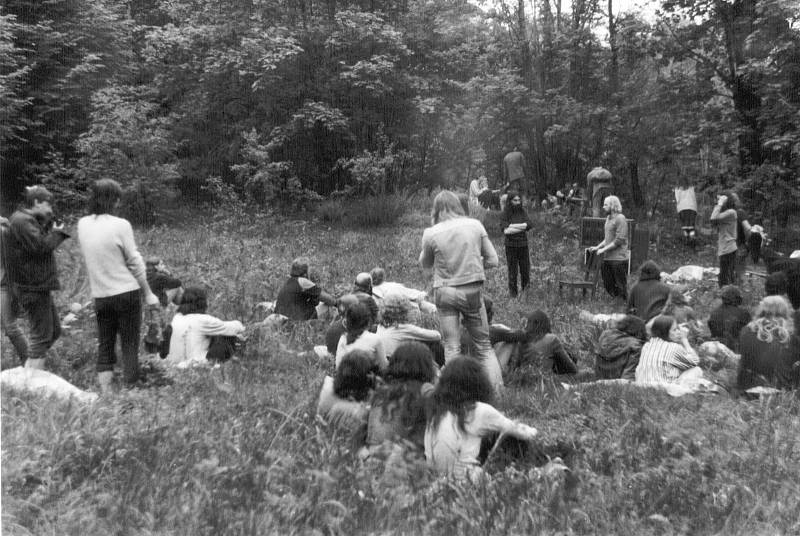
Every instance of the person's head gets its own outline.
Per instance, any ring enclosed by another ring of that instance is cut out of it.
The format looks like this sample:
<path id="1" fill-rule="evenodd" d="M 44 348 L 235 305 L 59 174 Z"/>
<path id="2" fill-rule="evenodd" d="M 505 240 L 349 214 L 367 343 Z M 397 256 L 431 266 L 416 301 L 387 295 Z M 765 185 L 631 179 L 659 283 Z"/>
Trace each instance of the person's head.
<path id="1" fill-rule="evenodd" d="M 291 264 L 290 271 L 290 277 L 308 277 L 309 262 L 307 258 L 302 257 L 298 257 L 293 260 Z"/>
<path id="2" fill-rule="evenodd" d="M 89 207 L 89 212 L 94 215 L 109 214 L 114 212 L 121 201 L 123 193 L 122 189 L 118 182 L 111 179 L 101 179 L 94 182 L 90 188 Z"/>
<path id="3" fill-rule="evenodd" d="M 754 315 L 754 319 L 748 324 L 748 328 L 753 332 L 757 334 L 757 338 L 762 341 L 770 343 L 776 340 L 781 343 L 786 343 L 794 333 L 795 326 L 792 320 L 792 308 L 788 301 L 784 298 L 780 296 L 767 296 L 761 300 Z"/>
<path id="4" fill-rule="evenodd" d="M 348 309 L 359 302 L 358 297 L 353 294 L 346 294 L 337 299 L 337 309 L 340 315 L 343 317 L 345 316 Z"/>
<path id="5" fill-rule="evenodd" d="M 458 420 L 459 427 L 464 430 L 466 416 L 468 412 L 474 408 L 476 402 L 491 404 L 494 396 L 493 388 L 481 364 L 477 361 L 468 357 L 460 356 L 450 361 L 443 369 L 436 387 L 430 401 L 429 419 L 435 429 L 446 412 L 454 413 Z"/>
<path id="6" fill-rule="evenodd" d="M 431 382 L 435 379 L 435 371 L 433 363 L 433 356 L 431 350 L 425 345 L 419 342 L 407 342 L 398 346 L 389 362 L 388 368 L 385 375 L 385 379 L 390 382 L 399 382 L 414 381 L 422 383 Z"/>
<path id="7" fill-rule="evenodd" d="M 26 208 L 38 217 L 48 218 L 52 217 L 53 211 L 52 205 L 54 198 L 52 194 L 44 186 L 38 185 L 26 187 L 24 194 L 24 203 Z"/>
<path id="8" fill-rule="evenodd" d="M 646 260 L 640 268 L 640 274 L 639 279 L 640 281 L 649 280 L 660 280 L 661 269 L 659 265 L 655 262 L 651 260 Z"/>
<path id="9" fill-rule="evenodd" d="M 362 350 L 353 350 L 344 357 L 337 368 L 334 377 L 334 392 L 339 398 L 360 401 L 366 400 L 375 384 L 375 374 L 379 371 L 367 352 Z"/>
<path id="10" fill-rule="evenodd" d="M 730 191 L 724 191 L 721 195 L 725 197 L 725 200 L 721 207 L 721 210 L 736 209 L 738 206 L 738 196 L 734 193 Z"/>
<path id="11" fill-rule="evenodd" d="M 163 271 L 165 268 L 161 259 L 157 257 L 150 257 L 145 261 L 147 272 Z"/>
<path id="12" fill-rule="evenodd" d="M 651 336 L 667 341 L 673 340 L 674 330 L 678 328 L 677 324 L 672 316 L 666 315 L 659 315 L 655 317 L 651 326 Z"/>
<path id="13" fill-rule="evenodd" d="M 787 294 L 788 290 L 788 281 L 785 272 L 781 271 L 767 275 L 764 285 L 765 296 L 781 296 Z"/>
<path id="14" fill-rule="evenodd" d="M 432 212 L 432 220 L 433 224 L 454 218 L 466 215 L 457 195 L 451 191 L 443 190 L 434 197 Z"/>
<path id="15" fill-rule="evenodd" d="M 734 306 L 739 307 L 743 302 L 743 296 L 741 290 L 737 286 L 733 285 L 728 285 L 723 287 L 720 293 L 720 297 L 724 305 Z"/>
<path id="16" fill-rule="evenodd" d="M 370 324 L 371 318 L 370 310 L 366 304 L 360 301 L 349 307 L 345 313 L 345 327 L 347 331 L 346 339 L 348 344 L 352 344 L 367 328 Z"/>
<path id="17" fill-rule="evenodd" d="M 626 315 L 616 322 L 616 329 L 626 334 L 642 341 L 647 340 L 646 325 L 642 319 L 633 315 Z"/>
<path id="18" fill-rule="evenodd" d="M 487 188 L 488 186 L 488 178 L 484 175 L 480 175 L 478 179 L 479 183 L 480 188 Z"/>
<path id="19" fill-rule="evenodd" d="M 519 192 L 515 190 L 511 190 L 507 192 L 506 212 L 522 210 L 522 200 L 521 196 Z"/>
<path id="20" fill-rule="evenodd" d="M 408 323 L 408 316 L 411 305 L 410 300 L 404 294 L 397 292 L 391 292 L 386 295 L 383 300 L 383 309 L 382 322 L 386 326 Z"/>
<path id="21" fill-rule="evenodd" d="M 546 313 L 538 309 L 530 313 L 526 320 L 525 331 L 529 341 L 535 341 L 540 339 L 545 335 L 552 332 L 551 322 Z"/>
<path id="22" fill-rule="evenodd" d="M 622 206 L 620 201 L 617 196 L 612 195 L 608 196 L 604 199 L 603 208 L 607 215 L 618 214 L 622 212 Z"/>
<path id="23" fill-rule="evenodd" d="M 365 272 L 360 272 L 356 277 L 354 284 L 354 290 L 362 292 L 372 295 L 372 287 L 373 283 L 370 274 Z"/>
<path id="24" fill-rule="evenodd" d="M 207 295 L 205 289 L 198 287 L 187 287 L 183 292 L 180 301 L 178 312 L 182 314 L 201 314 L 206 312 L 207 308 Z"/>
<path id="25" fill-rule="evenodd" d="M 374 267 L 370 272 L 371 277 L 373 286 L 378 286 L 382 284 L 385 280 L 385 272 L 383 268 L 379 267 Z"/>

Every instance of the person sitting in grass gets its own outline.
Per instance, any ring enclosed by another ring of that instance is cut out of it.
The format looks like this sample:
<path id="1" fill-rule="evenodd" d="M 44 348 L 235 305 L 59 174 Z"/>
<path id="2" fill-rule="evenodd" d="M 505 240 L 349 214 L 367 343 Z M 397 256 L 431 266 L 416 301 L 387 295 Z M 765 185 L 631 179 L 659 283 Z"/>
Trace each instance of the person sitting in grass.
<path id="1" fill-rule="evenodd" d="M 441 333 L 436 330 L 426 329 L 415 325 L 409 322 L 408 317 L 411 306 L 410 301 L 404 295 L 397 293 L 390 293 L 384 297 L 382 322 L 376 333 L 382 340 L 385 352 L 389 359 L 400 345 L 407 342 L 415 341 L 424 343 L 439 359 L 437 361 L 444 362 L 444 349 L 441 343 Z"/>
<path id="2" fill-rule="evenodd" d="M 597 379 L 622 379 L 634 381 L 636 369 L 639 363 L 642 348 L 647 339 L 645 325 L 641 318 L 633 315 L 626 315 L 602 332 L 597 344 L 597 355 L 595 363 L 595 372 Z"/>
<path id="3" fill-rule="evenodd" d="M 380 317 L 380 309 L 373 295 L 372 280 L 369 273 L 363 272 L 357 275 L 354 285 L 352 293 L 358 298 L 360 302 L 366 304 L 370 313 L 370 320 L 369 331 L 375 333 Z"/>
<path id="4" fill-rule="evenodd" d="M 577 367 L 576 363 L 563 346 L 559 338 L 553 333 L 550 320 L 546 313 L 540 310 L 535 310 L 527 316 L 525 328 L 526 340 L 521 346 L 517 366 L 534 366 L 544 372 L 551 372 L 555 374 L 573 374 L 577 372 Z"/>
<path id="5" fill-rule="evenodd" d="M 358 302 L 358 298 L 352 294 L 346 294 L 339 298 L 336 305 L 339 316 L 333 320 L 326 331 L 325 340 L 325 344 L 329 357 L 335 357 L 339 341 L 342 335 L 347 331 L 345 325 L 345 320 L 347 309 Z"/>
<path id="6" fill-rule="evenodd" d="M 337 369 L 346 355 L 355 350 L 361 350 L 365 352 L 379 371 L 384 371 L 388 365 L 386 354 L 382 339 L 376 334 L 368 331 L 372 317 L 366 304 L 359 302 L 349 307 L 346 312 L 345 317 L 346 332 L 341 336 L 336 350 L 335 361 Z"/>
<path id="7" fill-rule="evenodd" d="M 407 342 L 398 347 L 384 376 L 385 383 L 377 387 L 372 397 L 367 430 L 367 445 L 372 455 L 382 451 L 387 457 L 387 468 L 402 469 L 406 458 L 424 459 L 424 435 L 426 423 L 424 405 L 424 397 L 432 392 L 436 375 L 430 350 L 423 343 Z"/>
<path id="8" fill-rule="evenodd" d="M 317 318 L 316 306 L 321 302 L 330 305 L 335 305 L 335 299 L 309 278 L 308 274 L 309 262 L 303 258 L 297 258 L 292 263 L 290 270 L 290 276 L 280 290 L 276 299 L 275 313 L 285 316 L 291 320 L 304 321 Z"/>
<path id="9" fill-rule="evenodd" d="M 651 338 L 642 347 L 639 363 L 636 369 L 635 376 L 636 383 L 657 384 L 682 383 L 681 377 L 689 371 L 697 368 L 699 361 L 699 357 L 688 342 L 688 329 L 680 327 L 674 318 L 666 315 L 659 315 L 653 319 L 651 326 Z M 680 343 L 672 342 L 679 339 Z M 698 374 L 695 371 L 689 374 Z"/>
<path id="10" fill-rule="evenodd" d="M 629 314 L 635 315 L 646 322 L 660 314 L 669 297 L 670 287 L 660 280 L 661 267 L 652 260 L 647 260 L 640 268 L 638 282 L 632 287 L 628 296 L 627 307 Z"/>
<path id="11" fill-rule="evenodd" d="M 369 412 L 368 402 L 376 383 L 377 368 L 374 364 L 369 353 L 361 350 L 353 350 L 343 359 L 336 370 L 334 377 L 325 376 L 317 405 L 317 414 L 325 419 L 336 427 L 352 434 L 356 444 L 363 444 Z"/>
<path id="12" fill-rule="evenodd" d="M 439 473 L 461 480 L 478 478 L 482 473 L 479 458 L 482 440 L 494 434 L 508 435 L 526 441 L 534 440 L 538 432 L 535 428 L 509 419 L 492 406 L 494 390 L 479 361 L 462 356 L 451 360 L 445 367 L 435 388 L 426 405 L 427 424 L 424 437 L 425 454 L 428 464 Z"/>
<path id="13" fill-rule="evenodd" d="M 799 358 L 792 340 L 796 328 L 791 317 L 791 307 L 785 299 L 779 296 L 768 296 L 761 301 L 751 322 L 741 330 L 739 341 L 741 356 L 737 378 L 737 387 L 742 391 L 756 386 L 771 387 L 781 389 L 798 387 L 796 381 L 797 371 L 795 365 Z"/>
<path id="14" fill-rule="evenodd" d="M 676 288 L 670 289 L 670 295 L 661 313 L 663 315 L 671 316 L 681 326 L 685 326 L 688 330 L 690 341 L 694 343 L 698 343 L 710 336 L 709 332 L 691 306 L 689 293 L 686 289 Z"/>
<path id="15" fill-rule="evenodd" d="M 401 293 L 409 299 L 412 308 L 409 312 L 409 318 L 412 323 L 418 324 L 421 318 L 421 313 L 432 314 L 436 312 L 435 306 L 430 302 L 426 300 L 428 296 L 426 292 L 408 287 L 400 283 L 392 281 L 386 281 L 386 274 L 384 269 L 376 266 L 369 272 L 372 279 L 372 293 L 380 308 L 382 308 L 382 301 L 387 294 L 392 293 Z"/>
<path id="16" fill-rule="evenodd" d="M 168 345 L 169 351 L 165 358 L 166 364 L 180 368 L 209 364 L 209 359 L 221 362 L 227 361 L 232 355 L 233 346 L 225 338 L 242 336 L 245 329 L 239 320 L 224 321 L 206 313 L 208 303 L 206 291 L 199 287 L 187 287 L 183 293 L 177 312 L 173 318 L 165 338 L 169 341 Z"/>
<path id="17" fill-rule="evenodd" d="M 742 307 L 743 297 L 739 288 L 733 285 L 728 285 L 722 288 L 720 295 L 722 304 L 711 312 L 708 322 L 709 329 L 712 337 L 719 341 L 732 351 L 738 353 L 739 343 L 739 335 L 743 327 L 751 321 L 751 314 L 746 308 Z"/>

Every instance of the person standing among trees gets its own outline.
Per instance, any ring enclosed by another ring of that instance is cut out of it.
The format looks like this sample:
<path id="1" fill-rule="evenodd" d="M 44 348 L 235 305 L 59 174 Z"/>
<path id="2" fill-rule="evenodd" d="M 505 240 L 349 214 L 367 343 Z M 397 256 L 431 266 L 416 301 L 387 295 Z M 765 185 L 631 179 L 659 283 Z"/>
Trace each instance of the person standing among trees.
<path id="1" fill-rule="evenodd" d="M 518 274 L 521 280 L 521 290 L 524 291 L 530 284 L 530 258 L 528 242 L 526 234 L 532 227 L 532 223 L 522 203 L 519 193 L 515 191 L 509 191 L 508 200 L 502 218 L 505 240 L 506 257 L 508 268 L 508 277 L 509 291 L 512 298 L 516 297 L 518 293 Z"/>
<path id="2" fill-rule="evenodd" d="M 709 220 L 718 227 L 718 238 L 717 255 L 719 259 L 719 269 L 718 284 L 720 288 L 729 285 L 735 284 L 736 273 L 735 269 L 737 246 L 737 216 L 735 198 L 726 194 L 719 196 Z"/>
<path id="3" fill-rule="evenodd" d="M 604 227 L 604 240 L 596 246 L 588 249 L 596 255 L 604 255 L 601 267 L 601 273 L 604 285 L 608 293 L 613 297 L 619 297 L 627 300 L 627 275 L 630 254 L 629 245 L 629 233 L 627 219 L 622 213 L 622 207 L 619 198 L 615 196 L 606 196 L 603 205 L 603 209 L 607 215 Z"/>
<path id="4" fill-rule="evenodd" d="M 530 196 L 530 192 L 527 191 L 526 174 L 526 162 L 523 154 L 516 145 L 511 152 L 507 153 L 503 159 L 502 171 L 503 173 L 503 180 L 508 190 L 514 190 L 522 195 L 526 195 Z"/>
<path id="5" fill-rule="evenodd" d="M 603 217 L 603 203 L 605 199 L 613 193 L 612 189 L 613 177 L 611 173 L 603 167 L 597 166 L 590 171 L 587 175 L 587 195 L 591 196 L 592 217 Z"/>
<path id="6" fill-rule="evenodd" d="M 753 234 L 753 227 L 748 220 L 747 214 L 738 195 L 734 191 L 729 194 L 733 201 L 737 216 L 736 229 L 736 244 L 737 248 L 735 270 L 736 283 L 741 285 L 747 264 L 747 259 L 750 252 L 750 239 Z"/>
<path id="7" fill-rule="evenodd" d="M 9 221 L 5 217 L 0 217 L 0 261 L 0 313 L 2 321 L 2 330 L 7 335 L 19 358 L 21 365 L 25 365 L 28 355 L 28 342 L 18 322 L 19 310 L 19 305 L 6 276 L 8 256 L 6 248 L 10 231 Z"/>
<path id="8" fill-rule="evenodd" d="M 694 186 L 689 184 L 688 179 L 683 175 L 674 191 L 676 203 L 676 208 L 684 239 L 689 244 L 693 246 L 696 241 L 696 233 L 695 226 L 697 214 L 697 201 Z"/>
<path id="9" fill-rule="evenodd" d="M 3 250 L 7 271 L 5 275 L 12 298 L 12 314 L 14 301 L 26 313 L 30 326 L 30 343 L 26 360 L 20 355 L 27 368 L 43 369 L 47 352 L 61 334 L 61 322 L 53 300 L 51 291 L 60 290 L 55 255 L 56 248 L 70 236 L 64 229 L 64 224 L 53 223 L 53 196 L 44 186 L 33 186 L 26 189 L 24 197 L 25 207 L 13 213 L 9 221 L 9 227 Z M 2 305 L 4 320 L 6 313 L 6 302 Z M 18 352 L 23 348 L 14 344 Z"/>
<path id="10" fill-rule="evenodd" d="M 112 386 L 114 365 L 116 361 L 115 348 L 117 335 L 121 342 L 124 383 L 134 386 L 140 378 L 138 355 L 142 317 L 141 302 L 143 297 L 148 307 L 156 309 L 160 307 L 159 299 L 151 290 L 147 280 L 145 263 L 137 248 L 131 224 L 125 219 L 113 215 L 120 205 L 123 190 L 115 180 L 101 179 L 92 184 L 89 202 L 89 215 L 82 217 L 77 224 L 78 239 L 87 269 L 91 293 L 94 299 L 98 330 L 98 359 L 97 364 L 98 382 L 102 392 L 109 392 Z"/>
<path id="11" fill-rule="evenodd" d="M 445 359 L 448 363 L 460 355 L 461 319 L 476 350 L 476 358 L 482 365 L 489 381 L 498 392 L 502 386 L 502 376 L 499 364 L 490 343 L 488 318 L 483 298 L 484 269 L 496 267 L 499 263 L 497 254 L 483 225 L 476 219 L 466 218 L 458 198 L 452 191 L 442 191 L 434 198 L 432 214 L 432 226 L 424 230 L 419 261 L 424 269 L 432 269 L 434 273 L 433 288 L 436 307 L 445 350 Z"/>

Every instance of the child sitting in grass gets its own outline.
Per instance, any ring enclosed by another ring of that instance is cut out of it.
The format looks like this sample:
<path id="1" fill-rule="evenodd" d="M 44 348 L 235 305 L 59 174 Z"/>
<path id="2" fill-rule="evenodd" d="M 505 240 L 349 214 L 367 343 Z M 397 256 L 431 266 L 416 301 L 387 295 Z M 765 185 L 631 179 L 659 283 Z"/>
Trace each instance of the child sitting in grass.
<path id="1" fill-rule="evenodd" d="M 369 308 L 363 303 L 359 302 L 349 307 L 345 315 L 345 324 L 346 332 L 341 336 L 337 347 L 335 359 L 337 369 L 345 356 L 355 350 L 362 350 L 368 355 L 371 362 L 379 371 L 383 371 L 387 368 L 388 364 L 383 343 L 380 337 L 376 334 L 368 331 L 372 318 Z"/>
<path id="2" fill-rule="evenodd" d="M 537 436 L 537 429 L 509 419 L 491 405 L 494 391 L 483 368 L 478 361 L 464 357 L 457 357 L 449 362 L 443 370 L 437 386 L 428 401 L 426 410 L 427 422 L 424 438 L 425 455 L 428 462 L 438 473 L 451 476 L 459 480 L 479 478 L 483 472 L 478 460 L 481 449 L 482 439 L 497 433 L 528 441 Z"/>
<path id="3" fill-rule="evenodd" d="M 325 376 L 319 398 L 316 413 L 338 428 L 352 434 L 357 443 L 363 444 L 363 440 L 369 411 L 368 400 L 375 386 L 375 376 L 378 371 L 369 354 L 362 350 L 354 350 L 344 357 L 336 370 L 334 377 Z"/>

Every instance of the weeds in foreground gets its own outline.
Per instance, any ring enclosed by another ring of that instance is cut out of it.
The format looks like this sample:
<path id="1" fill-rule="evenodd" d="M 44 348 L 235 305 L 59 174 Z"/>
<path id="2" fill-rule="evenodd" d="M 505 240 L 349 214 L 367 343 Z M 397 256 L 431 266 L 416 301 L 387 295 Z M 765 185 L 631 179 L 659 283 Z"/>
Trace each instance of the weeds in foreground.
<path id="1" fill-rule="evenodd" d="M 277 334 L 254 330 L 241 361 L 233 363 L 227 376 L 232 390 L 220 390 L 205 370 L 187 371 L 162 387 L 121 392 L 89 408 L 57 404 L 14 392 L 2 392 L 2 529 L 9 534 L 455 534 L 791 534 L 800 532 L 800 452 L 795 439 L 800 430 L 800 402 L 790 393 L 754 403 L 714 396 L 673 399 L 661 394 L 610 386 L 566 391 L 550 379 L 532 372 L 508 378 L 509 387 L 499 406 L 510 415 L 537 426 L 541 434 L 537 447 L 510 466 L 500 457 L 490 460 L 491 480 L 470 487 L 437 479 L 420 465 L 407 481 L 386 485 L 371 465 L 358 462 L 347 441 L 314 417 L 317 392 L 331 364 L 317 361 L 309 351 L 320 340 L 326 325 L 318 321 Z M 274 297 L 294 256 L 308 255 L 321 286 L 337 294 L 348 290 L 356 273 L 381 264 L 390 278 L 424 289 L 429 279 L 415 264 L 426 215 L 418 210 L 402 217 L 410 225 L 377 231 L 329 230 L 311 222 L 252 223 L 249 227 L 200 223 L 189 229 L 156 228 L 137 235 L 143 254 L 157 254 L 188 284 L 202 283 L 210 288 L 210 313 L 248 321 L 257 302 Z M 496 320 L 517 327 L 523 314 L 538 307 L 551 314 L 556 332 L 580 351 L 582 369 L 591 368 L 590 332 L 575 321 L 579 307 L 608 312 L 618 307 L 602 298 L 584 301 L 558 298 L 553 282 L 575 262 L 575 239 L 568 227 L 551 228 L 541 219 L 542 232 L 530 237 L 534 269 L 533 285 L 518 301 L 506 299 L 504 268 L 490 272 L 486 290 L 495 299 Z M 87 307 L 56 346 L 50 368 L 84 389 L 94 387 L 95 323 Z M 59 258 L 65 291 L 58 295 L 59 305 L 89 301 L 76 245 L 68 243 Z M 534 469 L 549 455 L 562 457 L 571 470 L 564 478 L 546 478 Z M 666 271 L 676 268 L 680 253 L 664 256 Z M 702 309 L 712 305 L 710 288 L 698 300 Z M 3 345 L 3 367 L 14 365 L 7 345 Z M 502 243 L 494 237 L 502 260 Z"/>

